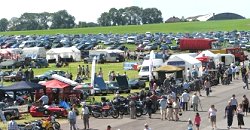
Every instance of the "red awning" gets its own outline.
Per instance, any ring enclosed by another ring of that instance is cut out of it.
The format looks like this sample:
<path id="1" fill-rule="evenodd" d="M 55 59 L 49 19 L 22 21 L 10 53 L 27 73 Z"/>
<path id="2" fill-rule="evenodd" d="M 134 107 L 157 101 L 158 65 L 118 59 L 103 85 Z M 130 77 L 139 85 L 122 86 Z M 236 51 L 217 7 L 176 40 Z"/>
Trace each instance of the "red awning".
<path id="1" fill-rule="evenodd" d="M 211 57 L 205 56 L 196 58 L 198 60 L 202 62 L 208 62 L 210 58 Z"/>
<path id="2" fill-rule="evenodd" d="M 61 88 L 62 89 L 66 87 L 71 86 L 69 84 L 62 82 L 58 80 L 51 80 L 49 81 L 48 81 L 42 84 L 43 85 L 47 87 L 45 88 Z"/>

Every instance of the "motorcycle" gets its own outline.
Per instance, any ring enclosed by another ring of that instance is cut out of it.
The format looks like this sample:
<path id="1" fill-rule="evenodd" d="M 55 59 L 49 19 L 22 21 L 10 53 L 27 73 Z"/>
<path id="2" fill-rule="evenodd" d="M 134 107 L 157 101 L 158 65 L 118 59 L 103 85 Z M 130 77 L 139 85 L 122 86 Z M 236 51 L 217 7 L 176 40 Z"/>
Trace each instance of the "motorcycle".
<path id="1" fill-rule="evenodd" d="M 92 113 L 93 117 L 97 118 L 100 117 L 106 117 L 111 116 L 116 119 L 117 118 L 119 117 L 119 113 L 112 104 L 106 104 L 108 105 L 100 106 L 97 105 L 92 108 Z"/>

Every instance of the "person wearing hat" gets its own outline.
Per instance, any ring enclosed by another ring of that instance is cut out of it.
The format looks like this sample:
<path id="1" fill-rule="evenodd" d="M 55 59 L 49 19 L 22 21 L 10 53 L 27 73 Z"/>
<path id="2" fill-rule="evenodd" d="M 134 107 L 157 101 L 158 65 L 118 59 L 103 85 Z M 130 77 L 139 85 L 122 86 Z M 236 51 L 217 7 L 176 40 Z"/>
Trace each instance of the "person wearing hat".
<path id="1" fill-rule="evenodd" d="M 153 130 L 148 126 L 147 122 L 145 125 L 144 123 L 144 128 L 145 126 L 144 130 Z"/>
<path id="2" fill-rule="evenodd" d="M 86 102 L 83 103 L 82 113 L 84 126 L 84 129 L 89 129 L 89 110 L 86 104 Z"/>
<path id="3" fill-rule="evenodd" d="M 163 117 L 165 117 L 166 120 L 166 114 L 167 101 L 165 96 L 161 96 L 161 99 L 159 101 L 160 106 L 161 120 L 163 120 Z M 165 115 L 165 116 L 164 116 L 164 115 Z"/>

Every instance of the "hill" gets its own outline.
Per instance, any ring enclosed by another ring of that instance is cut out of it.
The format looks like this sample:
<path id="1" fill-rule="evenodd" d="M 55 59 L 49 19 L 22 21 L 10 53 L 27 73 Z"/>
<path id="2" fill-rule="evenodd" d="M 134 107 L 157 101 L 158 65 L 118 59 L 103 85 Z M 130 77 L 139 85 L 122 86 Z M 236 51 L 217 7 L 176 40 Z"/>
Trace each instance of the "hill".
<path id="1" fill-rule="evenodd" d="M 171 32 L 175 33 L 180 32 L 184 33 L 189 32 L 198 32 L 219 31 L 226 31 L 239 30 L 243 30 L 247 31 L 250 30 L 250 19 L 244 19 L 242 20 L 226 20 L 216 21 L 194 22 L 190 22 L 168 23 L 155 24 L 141 25 L 137 25 L 121 26 L 101 27 L 83 28 L 65 29 L 43 30 L 21 31 L 0 32 L 0 35 L 30 35 L 37 34 L 41 35 L 50 34 L 59 34 L 57 33 L 64 34 L 88 34 L 109 33 L 116 33 L 120 34 L 129 33 L 144 33 L 148 31 L 153 32 L 162 32 L 167 33 Z"/>

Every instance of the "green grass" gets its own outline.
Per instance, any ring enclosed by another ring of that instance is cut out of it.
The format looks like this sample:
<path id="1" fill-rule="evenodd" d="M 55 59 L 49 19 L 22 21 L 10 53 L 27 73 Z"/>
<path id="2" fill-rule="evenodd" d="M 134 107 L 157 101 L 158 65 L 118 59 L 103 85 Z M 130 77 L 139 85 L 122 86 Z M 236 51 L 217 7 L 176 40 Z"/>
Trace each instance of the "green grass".
<path id="1" fill-rule="evenodd" d="M 122 26 L 102 27 L 83 28 L 65 29 L 44 30 L 24 31 L 19 31 L 1 32 L 0 35 L 29 35 L 38 34 L 42 35 L 49 34 L 56 34 L 60 33 L 65 34 L 88 34 L 109 33 L 117 33 L 121 34 L 130 33 L 144 33 L 149 31 L 153 33 L 156 32 L 161 32 L 165 33 L 172 32 L 176 33 L 179 32 L 185 33 L 186 32 L 199 32 L 218 31 L 222 31 L 243 30 L 250 30 L 250 19 L 245 19 L 241 20 L 222 20 L 216 21 L 194 22 L 189 22 L 169 23 L 153 24 L 141 25 L 137 26 L 137 25 Z"/>

